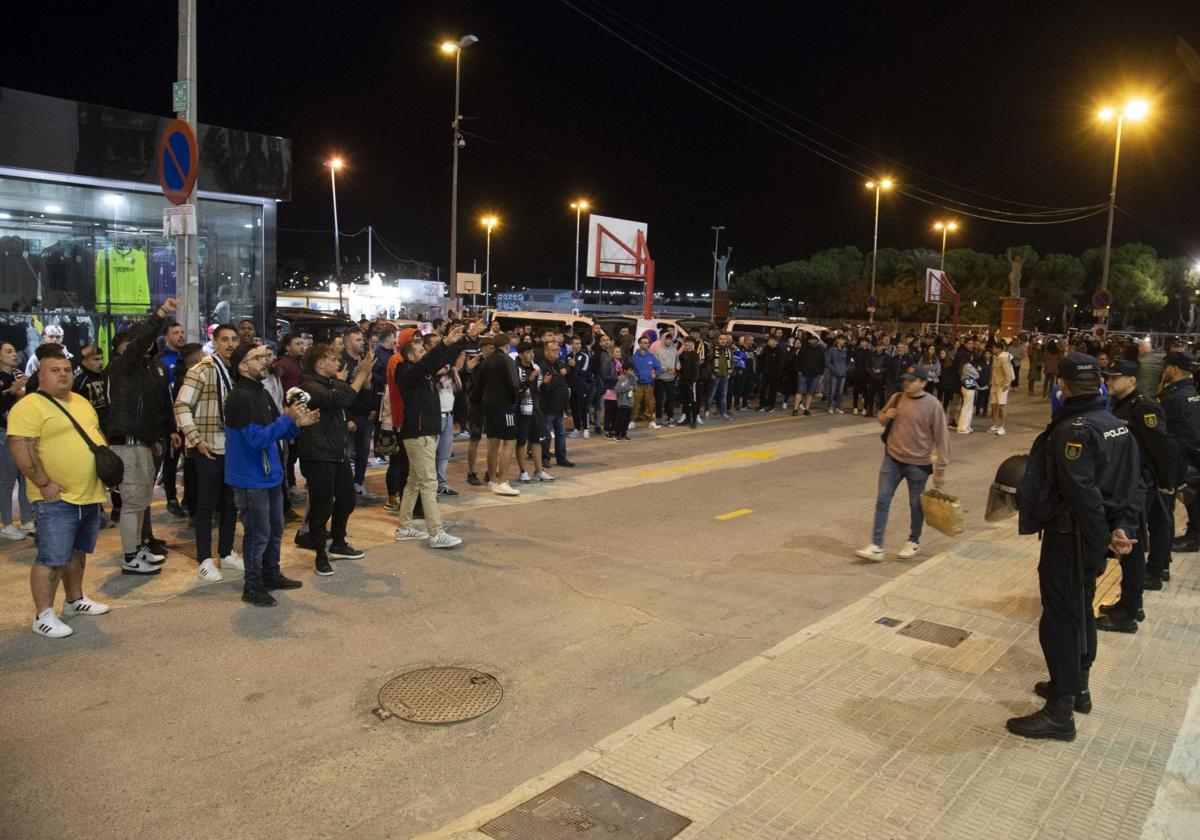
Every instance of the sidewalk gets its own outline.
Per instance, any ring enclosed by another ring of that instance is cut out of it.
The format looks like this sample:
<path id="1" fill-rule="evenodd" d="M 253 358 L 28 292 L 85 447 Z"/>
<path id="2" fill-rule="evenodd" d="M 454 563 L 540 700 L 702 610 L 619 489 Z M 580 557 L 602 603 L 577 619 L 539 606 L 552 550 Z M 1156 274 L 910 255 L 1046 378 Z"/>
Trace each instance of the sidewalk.
<path id="1" fill-rule="evenodd" d="M 1200 838 L 1200 563 L 1195 555 L 1182 555 L 1165 590 L 1147 594 L 1147 620 L 1136 635 L 1103 633 L 1091 681 L 1095 711 L 1075 717 L 1079 736 L 1074 743 L 1027 741 L 1005 732 L 1004 720 L 1040 706 L 1031 686 L 1046 676 L 1038 642 L 1037 539 L 1015 535 L 1015 524 L 980 533 L 637 722 L 507 795 L 424 838 L 591 837 L 603 814 L 544 799 L 520 819 L 525 830 L 505 834 L 515 817 L 484 825 L 583 770 L 691 821 L 678 838 L 988 838 Z M 898 632 L 915 618 L 970 631 L 957 648 L 907 637 Z M 1098 584 L 1097 602 L 1114 601 L 1120 571 L 1114 562 Z M 544 834 L 526 833 L 549 818 L 556 828 Z M 877 622 L 884 617 L 901 621 L 894 628 Z"/>

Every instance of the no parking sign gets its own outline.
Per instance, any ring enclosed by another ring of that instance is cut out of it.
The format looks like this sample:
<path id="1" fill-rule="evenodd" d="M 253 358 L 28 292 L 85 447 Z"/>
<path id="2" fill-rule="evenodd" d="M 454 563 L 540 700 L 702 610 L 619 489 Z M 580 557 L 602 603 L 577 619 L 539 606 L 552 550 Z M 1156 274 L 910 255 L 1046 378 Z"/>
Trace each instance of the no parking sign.
<path id="1" fill-rule="evenodd" d="M 175 119 L 168 124 L 160 141 L 157 158 L 160 184 L 164 195 L 174 204 L 179 205 L 185 202 L 195 186 L 199 168 L 198 148 L 194 134 L 189 124 L 183 120 Z"/>

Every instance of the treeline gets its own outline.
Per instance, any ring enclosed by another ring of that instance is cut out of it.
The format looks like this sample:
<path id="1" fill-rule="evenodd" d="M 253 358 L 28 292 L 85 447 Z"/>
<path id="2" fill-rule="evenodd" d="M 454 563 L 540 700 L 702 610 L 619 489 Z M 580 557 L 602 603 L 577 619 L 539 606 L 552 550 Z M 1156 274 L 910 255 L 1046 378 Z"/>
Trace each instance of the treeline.
<path id="1" fill-rule="evenodd" d="M 1054 253 L 1040 255 L 1028 246 L 1017 246 L 998 254 L 965 249 L 947 250 L 944 269 L 961 294 L 963 321 L 999 324 L 1002 297 L 1009 296 L 1014 266 L 1020 266 L 1020 296 L 1025 298 L 1025 326 L 1061 329 L 1064 315 L 1075 324 L 1092 323 L 1092 294 L 1099 288 L 1104 251 L 1097 247 L 1078 255 Z M 852 246 L 821 251 L 808 258 L 734 274 L 729 291 L 734 305 L 778 309 L 820 318 L 864 318 L 870 292 L 871 254 Z M 1109 321 L 1113 328 L 1180 331 L 1188 329 L 1194 303 L 1200 303 L 1200 277 L 1191 261 L 1184 258 L 1160 258 L 1153 247 L 1134 242 L 1113 249 L 1108 283 L 1114 299 Z M 877 319 L 908 321 L 934 320 L 934 305 L 924 303 L 925 269 L 941 266 L 940 250 L 906 249 L 879 249 L 876 272 Z M 943 307 L 943 321 L 949 318 L 948 307 Z"/>

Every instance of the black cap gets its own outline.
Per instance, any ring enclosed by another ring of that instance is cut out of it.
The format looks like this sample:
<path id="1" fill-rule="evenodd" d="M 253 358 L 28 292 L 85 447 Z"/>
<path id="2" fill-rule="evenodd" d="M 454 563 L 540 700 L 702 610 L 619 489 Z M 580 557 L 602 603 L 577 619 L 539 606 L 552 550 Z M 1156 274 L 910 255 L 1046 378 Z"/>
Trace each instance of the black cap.
<path id="1" fill-rule="evenodd" d="M 236 372 L 238 370 L 241 363 L 249 352 L 257 346 L 249 343 L 240 343 L 234 350 L 231 355 L 230 362 L 231 369 Z"/>
<path id="2" fill-rule="evenodd" d="M 1192 371 L 1195 364 L 1195 360 L 1190 354 L 1180 351 L 1174 351 L 1167 354 L 1164 360 L 1164 366 L 1174 366 L 1182 370 L 1188 371 Z"/>
<path id="3" fill-rule="evenodd" d="M 1075 353 L 1065 357 L 1060 363 L 1058 375 L 1067 382 L 1077 382 L 1098 381 L 1101 375 L 1100 363 L 1095 358 L 1087 354 Z"/>
<path id="4" fill-rule="evenodd" d="M 529 341 L 522 341 L 516 346 L 516 350 L 518 354 L 523 353 L 534 350 L 534 345 Z"/>
<path id="5" fill-rule="evenodd" d="M 1139 373 L 1139 364 L 1135 361 L 1123 359 L 1112 360 L 1107 369 L 1103 371 L 1105 376 L 1128 376 L 1137 377 Z"/>

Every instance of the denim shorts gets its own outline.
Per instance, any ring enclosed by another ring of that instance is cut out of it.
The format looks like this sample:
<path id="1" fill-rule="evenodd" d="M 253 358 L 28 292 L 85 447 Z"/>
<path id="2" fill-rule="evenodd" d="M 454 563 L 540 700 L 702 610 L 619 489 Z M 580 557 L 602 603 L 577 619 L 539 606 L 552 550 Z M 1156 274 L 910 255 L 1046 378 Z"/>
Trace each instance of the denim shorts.
<path id="1" fill-rule="evenodd" d="M 54 501 L 41 500 L 33 503 L 36 526 L 35 540 L 37 549 L 35 564 L 50 567 L 64 567 L 70 564 L 74 552 L 90 553 L 94 551 L 101 524 L 102 504 L 76 505 L 62 500 Z"/>
<path id="2" fill-rule="evenodd" d="M 798 393 L 803 395 L 816 394 L 822 385 L 823 376 L 810 376 L 800 375 L 798 382 Z"/>

